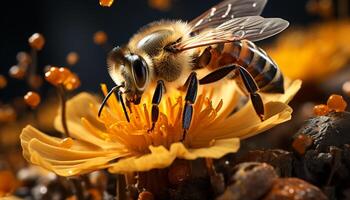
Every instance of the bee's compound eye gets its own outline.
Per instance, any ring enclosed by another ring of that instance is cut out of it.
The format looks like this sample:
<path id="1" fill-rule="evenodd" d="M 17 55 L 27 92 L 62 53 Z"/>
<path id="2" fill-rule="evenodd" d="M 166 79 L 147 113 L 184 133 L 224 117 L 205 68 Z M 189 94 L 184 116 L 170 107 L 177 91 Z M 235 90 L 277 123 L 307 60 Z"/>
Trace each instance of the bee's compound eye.
<path id="1" fill-rule="evenodd" d="M 148 71 L 147 64 L 143 59 L 139 58 L 134 61 L 132 65 L 132 69 L 135 82 L 138 88 L 144 88 L 145 85 L 148 77 Z"/>

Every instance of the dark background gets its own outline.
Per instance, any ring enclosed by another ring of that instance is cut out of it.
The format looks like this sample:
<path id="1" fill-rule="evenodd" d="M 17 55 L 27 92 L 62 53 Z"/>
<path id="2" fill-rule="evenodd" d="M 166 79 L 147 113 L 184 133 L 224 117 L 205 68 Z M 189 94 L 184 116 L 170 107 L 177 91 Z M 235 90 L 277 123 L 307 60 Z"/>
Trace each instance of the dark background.
<path id="1" fill-rule="evenodd" d="M 66 66 L 65 57 L 71 51 L 79 52 L 80 58 L 78 64 L 72 67 L 72 71 L 77 72 L 81 79 L 83 85 L 78 89 L 98 92 L 101 81 L 112 85 L 106 70 L 105 63 L 106 50 L 94 44 L 92 40 L 94 32 L 102 29 L 109 35 L 109 42 L 113 45 L 126 43 L 129 37 L 145 24 L 162 18 L 171 19 L 191 20 L 221 0 L 174 0 L 171 9 L 165 12 L 150 8 L 146 0 L 116 0 L 111 8 L 107 8 L 99 6 L 98 0 L 23 0 L 21 1 L 2 1 L 0 9 L 0 73 L 8 76 L 8 69 L 17 62 L 16 57 L 17 52 L 30 50 L 27 41 L 29 36 L 36 32 L 42 33 L 46 39 L 45 48 L 39 53 L 38 62 L 38 73 L 43 74 L 43 67 L 49 64 L 61 66 Z M 309 23 L 317 18 L 308 16 L 305 10 L 306 0 L 270 0 L 262 16 L 269 17 L 278 17 L 286 19 L 291 22 L 292 26 Z M 16 96 L 23 96 L 28 89 L 25 82 L 9 78 L 8 87 L 0 91 L 1 101 L 7 101 Z M 45 91 L 50 87 L 46 84 L 41 92 Z"/>

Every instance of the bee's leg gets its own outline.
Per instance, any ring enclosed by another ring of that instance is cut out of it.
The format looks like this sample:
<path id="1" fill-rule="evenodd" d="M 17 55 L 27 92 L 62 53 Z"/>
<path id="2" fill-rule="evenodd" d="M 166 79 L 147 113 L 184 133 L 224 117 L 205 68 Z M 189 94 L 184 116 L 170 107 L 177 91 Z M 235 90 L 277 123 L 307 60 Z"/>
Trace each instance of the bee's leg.
<path id="1" fill-rule="evenodd" d="M 237 69 L 237 66 L 235 65 L 228 65 L 230 66 L 225 66 L 217 69 L 207 75 L 198 81 L 200 85 L 209 84 L 217 81 L 220 80 L 226 76 L 231 72 L 236 69 Z"/>
<path id="2" fill-rule="evenodd" d="M 261 96 L 256 92 L 260 89 L 254 79 L 246 69 L 242 67 L 240 67 L 238 68 L 239 74 L 240 74 L 244 85 L 248 92 L 249 92 L 251 101 L 256 112 L 262 121 L 264 120 L 264 105 Z"/>
<path id="3" fill-rule="evenodd" d="M 195 102 L 197 95 L 198 85 L 198 81 L 196 72 L 192 72 L 189 77 L 188 80 L 188 84 L 187 91 L 185 99 L 185 104 L 183 112 L 182 120 L 183 136 L 182 141 L 185 139 L 186 135 L 187 132 L 190 127 L 191 121 L 192 121 L 193 109 L 193 105 Z"/>
<path id="4" fill-rule="evenodd" d="M 165 92 L 165 85 L 163 80 L 158 80 L 157 83 L 156 90 L 155 88 L 154 94 L 152 100 L 152 108 L 151 112 L 152 126 L 148 131 L 149 132 L 153 131 L 155 127 L 155 123 L 157 122 L 159 115 L 159 109 L 158 105 L 160 104 L 162 97 Z"/>

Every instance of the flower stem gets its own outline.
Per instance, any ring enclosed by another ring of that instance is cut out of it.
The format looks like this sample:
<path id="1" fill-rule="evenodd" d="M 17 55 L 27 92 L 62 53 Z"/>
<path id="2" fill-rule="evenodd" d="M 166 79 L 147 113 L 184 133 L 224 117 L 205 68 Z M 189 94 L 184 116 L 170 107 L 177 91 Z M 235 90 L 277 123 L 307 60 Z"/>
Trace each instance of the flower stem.
<path id="1" fill-rule="evenodd" d="M 65 135 L 68 137 L 70 137 L 70 135 L 68 129 L 66 115 L 66 98 L 64 88 L 62 85 L 58 85 L 58 94 L 60 99 L 61 107 L 61 121 Z"/>
<path id="2" fill-rule="evenodd" d="M 125 176 L 121 174 L 118 174 L 117 176 L 116 193 L 116 200 L 122 200 L 126 199 L 126 183 Z"/>

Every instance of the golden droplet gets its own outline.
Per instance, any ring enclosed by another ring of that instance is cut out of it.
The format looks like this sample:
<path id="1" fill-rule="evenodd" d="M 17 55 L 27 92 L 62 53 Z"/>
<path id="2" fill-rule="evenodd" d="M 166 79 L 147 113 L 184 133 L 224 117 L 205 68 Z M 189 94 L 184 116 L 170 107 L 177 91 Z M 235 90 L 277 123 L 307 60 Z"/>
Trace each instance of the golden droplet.
<path id="1" fill-rule="evenodd" d="M 344 83 L 342 87 L 343 92 L 347 95 L 350 96 L 350 81 L 348 81 Z"/>
<path id="2" fill-rule="evenodd" d="M 15 65 L 13 66 L 9 69 L 9 76 L 16 79 L 23 79 L 26 73 L 26 69 L 24 67 L 20 67 L 20 66 Z"/>
<path id="3" fill-rule="evenodd" d="M 306 150 L 313 144 L 313 140 L 310 136 L 303 134 L 301 134 L 296 137 L 298 138 L 295 138 L 292 144 L 293 149 L 301 155 L 305 154 Z"/>
<path id="4" fill-rule="evenodd" d="M 0 89 L 2 89 L 6 87 L 7 85 L 7 80 L 4 75 L 0 75 Z"/>
<path id="5" fill-rule="evenodd" d="M 327 115 L 330 111 L 329 107 L 328 106 L 324 104 L 322 104 L 318 105 L 314 106 L 314 107 L 313 111 L 316 116 L 322 116 Z"/>
<path id="6" fill-rule="evenodd" d="M 28 40 L 29 44 L 33 49 L 37 50 L 41 50 L 43 47 L 45 43 L 45 39 L 42 34 L 38 33 L 34 33 Z"/>
<path id="7" fill-rule="evenodd" d="M 99 4 L 104 7 L 109 7 L 113 4 L 114 0 L 99 0 Z"/>
<path id="8" fill-rule="evenodd" d="M 68 65 L 72 65 L 71 66 L 76 64 L 78 62 L 79 58 L 79 57 L 78 53 L 74 52 L 71 52 L 67 54 L 66 61 L 68 64 Z"/>
<path id="9" fill-rule="evenodd" d="M 327 102 L 327 106 L 330 107 L 328 108 L 337 112 L 341 112 L 345 111 L 346 107 L 347 107 L 347 103 L 346 102 L 341 95 L 335 95 L 335 94 L 330 96 Z"/>
<path id="10" fill-rule="evenodd" d="M 74 90 L 80 86 L 81 84 L 80 80 L 78 76 L 75 74 L 73 73 L 69 75 L 66 79 L 64 83 L 64 85 L 65 89 L 70 90 L 68 91 Z"/>
<path id="11" fill-rule="evenodd" d="M 68 137 L 64 139 L 63 139 L 60 144 L 61 147 L 66 148 L 71 148 L 72 147 L 74 142 L 72 138 Z"/>
<path id="12" fill-rule="evenodd" d="M 98 45 L 102 45 L 106 43 L 108 39 L 108 38 L 107 34 L 103 31 L 97 31 L 94 35 L 93 39 L 94 43 Z"/>
<path id="13" fill-rule="evenodd" d="M 31 91 L 29 91 L 24 97 L 25 103 L 28 105 L 33 108 L 38 106 L 41 100 L 40 95 L 38 93 Z"/>
<path id="14" fill-rule="evenodd" d="M 171 0 L 148 0 L 149 6 L 155 9 L 157 9 L 162 11 L 166 11 L 170 9 L 171 5 Z"/>
<path id="15" fill-rule="evenodd" d="M 56 67 L 50 67 L 50 70 L 45 73 L 45 80 L 52 84 L 53 85 L 57 86 L 58 85 L 62 83 L 63 83 L 65 77 L 61 76 L 64 74 L 58 70 L 60 69 Z"/>

